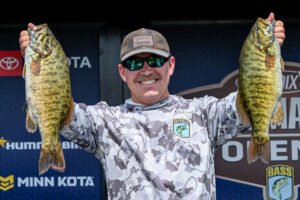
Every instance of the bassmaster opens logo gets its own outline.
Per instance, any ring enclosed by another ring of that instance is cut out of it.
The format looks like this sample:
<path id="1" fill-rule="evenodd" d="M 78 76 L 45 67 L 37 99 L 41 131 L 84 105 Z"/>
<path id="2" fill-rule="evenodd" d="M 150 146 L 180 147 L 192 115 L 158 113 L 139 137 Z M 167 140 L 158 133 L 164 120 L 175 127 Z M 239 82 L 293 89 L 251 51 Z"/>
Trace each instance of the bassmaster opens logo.
<path id="1" fill-rule="evenodd" d="M 3 148 L 5 147 L 5 143 L 8 141 L 6 140 L 2 137 L 0 139 L 0 147 L 4 147 Z"/>
<path id="2" fill-rule="evenodd" d="M 274 166 L 267 167 L 266 170 L 266 187 L 265 191 L 266 199 L 275 200 L 281 200 L 294 199 L 294 168 L 286 165 L 272 165 Z"/>

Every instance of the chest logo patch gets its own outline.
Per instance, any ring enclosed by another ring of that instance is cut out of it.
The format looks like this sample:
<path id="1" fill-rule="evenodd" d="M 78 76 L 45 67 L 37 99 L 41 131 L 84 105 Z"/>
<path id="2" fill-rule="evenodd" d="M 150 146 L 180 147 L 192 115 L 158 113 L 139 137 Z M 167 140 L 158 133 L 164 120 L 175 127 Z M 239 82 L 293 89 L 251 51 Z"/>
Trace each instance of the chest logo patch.
<path id="1" fill-rule="evenodd" d="M 191 129 L 190 125 L 191 125 L 189 120 L 181 118 L 177 118 L 173 119 L 173 133 L 178 136 L 184 138 L 189 138 L 191 133 Z"/>

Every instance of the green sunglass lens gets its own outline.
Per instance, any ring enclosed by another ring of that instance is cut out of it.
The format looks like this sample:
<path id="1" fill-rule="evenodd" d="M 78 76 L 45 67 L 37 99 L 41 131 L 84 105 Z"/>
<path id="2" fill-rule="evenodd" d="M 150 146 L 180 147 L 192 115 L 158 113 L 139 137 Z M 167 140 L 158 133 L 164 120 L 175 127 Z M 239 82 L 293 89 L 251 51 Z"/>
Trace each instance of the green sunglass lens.
<path id="1" fill-rule="evenodd" d="M 141 69 L 143 67 L 144 61 L 139 59 L 137 59 L 135 65 L 136 63 L 135 67 L 136 71 L 138 69 Z"/>
<path id="2" fill-rule="evenodd" d="M 164 63 L 164 58 L 162 57 L 151 57 L 147 59 L 147 64 L 148 62 L 149 66 L 154 67 L 159 67 L 163 65 Z"/>
<path id="3" fill-rule="evenodd" d="M 162 57 L 158 56 L 151 56 L 147 58 L 134 58 L 128 59 L 124 61 L 124 66 L 126 66 L 129 70 L 133 71 L 138 70 L 142 68 L 143 68 L 144 62 L 146 61 L 149 66 L 152 67 L 160 67 L 166 62 L 167 58 Z"/>

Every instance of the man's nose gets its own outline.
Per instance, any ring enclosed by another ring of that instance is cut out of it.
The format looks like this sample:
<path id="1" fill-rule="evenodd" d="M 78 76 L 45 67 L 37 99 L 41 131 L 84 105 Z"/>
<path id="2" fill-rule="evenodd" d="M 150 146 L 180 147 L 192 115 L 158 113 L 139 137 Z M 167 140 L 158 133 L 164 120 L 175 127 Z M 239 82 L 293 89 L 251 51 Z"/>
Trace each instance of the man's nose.
<path id="1" fill-rule="evenodd" d="M 151 67 L 146 63 L 148 62 L 144 62 L 143 64 L 142 73 L 147 76 L 148 75 L 150 75 L 153 71 L 152 67 Z"/>

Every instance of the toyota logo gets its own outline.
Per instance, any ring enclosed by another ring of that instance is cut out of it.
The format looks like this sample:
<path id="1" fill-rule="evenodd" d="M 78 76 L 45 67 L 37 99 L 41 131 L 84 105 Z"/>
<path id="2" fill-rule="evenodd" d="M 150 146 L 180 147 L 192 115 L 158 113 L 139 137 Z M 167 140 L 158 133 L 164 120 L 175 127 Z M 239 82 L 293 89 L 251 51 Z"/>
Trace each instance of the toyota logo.
<path id="1" fill-rule="evenodd" d="M 13 70 L 17 68 L 19 64 L 19 62 L 16 58 L 12 57 L 2 57 L 4 58 L 0 59 L 0 68 L 1 68 L 5 70 Z"/>

